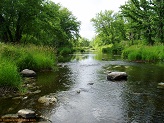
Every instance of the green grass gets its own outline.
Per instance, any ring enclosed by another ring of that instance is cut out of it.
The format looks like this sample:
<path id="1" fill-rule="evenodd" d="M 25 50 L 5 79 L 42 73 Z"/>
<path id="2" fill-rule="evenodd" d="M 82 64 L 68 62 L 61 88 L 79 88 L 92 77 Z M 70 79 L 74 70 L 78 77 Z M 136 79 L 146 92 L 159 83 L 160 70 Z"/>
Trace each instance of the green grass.
<path id="1" fill-rule="evenodd" d="M 15 63 L 19 70 L 22 70 L 28 68 L 28 69 L 32 69 L 36 71 L 38 71 L 44 69 L 49 69 L 54 67 L 55 61 L 55 56 L 54 49 L 49 47 L 38 46 L 32 45 L 24 46 L 16 45 L 14 46 L 10 44 L 6 45 L 7 44 L 1 44 L 0 47 L 0 58 L 3 59 L 7 59 L 7 60 Z"/>
<path id="2" fill-rule="evenodd" d="M 122 58 L 127 59 L 133 61 L 138 60 L 151 61 L 164 60 L 164 47 L 163 45 L 159 46 L 143 46 L 136 45 L 132 46 L 123 50 L 122 54 Z"/>
<path id="3" fill-rule="evenodd" d="M 6 44 L 0 43 L 0 87 L 1 85 L 14 86 L 19 86 L 21 82 L 21 78 L 20 74 L 19 74 L 21 70 L 26 69 L 31 69 L 37 71 L 48 69 L 53 69 L 55 66 L 56 59 L 54 49 L 50 47 L 40 46 L 31 45 L 25 46 L 18 45 Z"/>
<path id="4" fill-rule="evenodd" d="M 0 63 L 0 86 L 8 86 L 19 87 L 21 84 L 21 77 L 17 69 L 17 66 L 13 63 L 9 61 L 4 59 L 5 60 L 1 60 Z"/>

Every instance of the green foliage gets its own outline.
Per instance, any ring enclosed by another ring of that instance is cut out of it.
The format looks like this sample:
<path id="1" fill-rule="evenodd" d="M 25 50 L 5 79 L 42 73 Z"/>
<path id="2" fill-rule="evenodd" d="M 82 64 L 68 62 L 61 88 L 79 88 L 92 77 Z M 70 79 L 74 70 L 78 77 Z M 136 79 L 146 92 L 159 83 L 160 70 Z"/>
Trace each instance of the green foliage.
<path id="1" fill-rule="evenodd" d="M 7 60 L 12 62 L 16 64 L 16 65 L 19 69 L 20 70 L 27 69 L 25 68 L 36 70 L 36 71 L 44 69 L 52 69 L 54 66 L 55 60 L 55 56 L 54 49 L 49 47 L 38 46 L 30 45 L 22 47 L 23 46 L 15 45 L 16 46 L 1 44 L 0 47 L 0 55 L 1 59 L 7 59 Z"/>
<path id="2" fill-rule="evenodd" d="M 77 42 L 76 47 L 89 47 L 90 43 L 90 41 L 86 38 L 79 38 Z"/>
<path id="3" fill-rule="evenodd" d="M 61 47 L 58 49 L 59 55 L 67 55 L 73 53 L 73 49 L 69 47 Z"/>
<path id="4" fill-rule="evenodd" d="M 60 5 L 48 0 L 36 0 L 32 1 L 26 0 L 0 0 L 0 40 L 4 42 L 25 43 L 23 44 L 31 43 L 36 44 L 49 45 L 57 47 L 63 47 L 69 44 L 69 40 L 75 40 L 79 37 L 79 33 L 80 23 L 77 19 L 69 10 L 65 8 Z"/>
<path id="5" fill-rule="evenodd" d="M 100 48 L 102 53 L 112 53 L 112 49 L 113 45 L 105 45 L 101 47 Z"/>
<path id="6" fill-rule="evenodd" d="M 121 6 L 121 11 L 122 15 L 126 18 L 127 31 L 128 35 L 128 39 L 133 41 L 138 40 L 144 40 L 151 45 L 154 45 L 155 42 L 159 42 L 163 43 L 164 41 L 164 1 L 162 0 L 152 0 L 154 1 L 148 0 L 129 0 L 125 5 Z M 132 44 L 133 46 L 133 43 Z"/>
<path id="7" fill-rule="evenodd" d="M 2 60 L 1 58 L 0 65 L 0 86 L 8 86 L 19 87 L 21 83 L 21 77 L 17 69 L 17 67 L 14 63 L 7 60 L 8 59 L 4 59 Z"/>
<path id="8" fill-rule="evenodd" d="M 123 50 L 122 57 L 122 58 L 134 61 L 137 60 L 151 61 L 162 60 L 164 59 L 164 48 L 163 44 L 162 46 L 143 46 L 136 45 L 132 46 Z"/>
<path id="9" fill-rule="evenodd" d="M 126 38 L 125 33 L 124 21 L 120 14 L 119 13 L 115 13 L 112 11 L 107 11 L 106 9 L 106 11 L 98 13 L 95 18 L 92 18 L 93 25 L 95 28 L 97 34 L 96 39 L 97 44 L 102 46 L 103 45 L 107 45 L 112 43 L 113 44 L 117 42 L 121 42 L 120 41 L 125 39 Z"/>

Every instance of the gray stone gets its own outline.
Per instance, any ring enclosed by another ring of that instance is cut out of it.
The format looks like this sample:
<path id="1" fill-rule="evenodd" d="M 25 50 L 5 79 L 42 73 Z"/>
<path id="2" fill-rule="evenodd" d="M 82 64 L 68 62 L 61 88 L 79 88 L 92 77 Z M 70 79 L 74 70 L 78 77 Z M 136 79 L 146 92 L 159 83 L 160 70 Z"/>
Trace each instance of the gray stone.
<path id="1" fill-rule="evenodd" d="M 46 104 L 47 105 L 56 103 L 57 101 L 56 97 L 53 95 L 47 95 L 40 97 L 38 100 L 39 103 Z"/>
<path id="2" fill-rule="evenodd" d="M 158 84 L 157 88 L 162 89 L 164 89 L 164 83 L 162 82 L 158 83 Z"/>
<path id="3" fill-rule="evenodd" d="M 35 112 L 31 110 L 27 109 L 22 109 L 18 111 L 18 116 L 21 117 L 28 119 L 29 118 L 35 118 L 36 116 Z"/>
<path id="4" fill-rule="evenodd" d="M 1 117 L 3 119 L 14 119 L 18 118 L 18 115 L 16 114 L 8 114 Z"/>
<path id="5" fill-rule="evenodd" d="M 107 80 L 115 81 L 126 80 L 127 80 L 128 75 L 127 74 L 126 72 L 110 72 L 107 76 Z"/>
<path id="6" fill-rule="evenodd" d="M 95 84 L 91 82 L 86 85 L 91 85 Z"/>
<path id="7" fill-rule="evenodd" d="M 24 98 L 21 96 L 17 96 L 19 97 L 14 97 L 11 99 L 15 100 L 19 100 Z"/>
<path id="8" fill-rule="evenodd" d="M 36 90 L 36 91 L 29 93 L 32 94 L 36 94 L 41 93 L 41 90 Z"/>
<path id="9" fill-rule="evenodd" d="M 75 91 L 79 94 L 81 91 L 79 90 Z"/>
<path id="10" fill-rule="evenodd" d="M 25 69 L 21 71 L 21 73 L 23 76 L 24 77 L 35 77 L 36 76 L 36 72 L 32 71 L 34 70 Z"/>
<path id="11" fill-rule="evenodd" d="M 163 86 L 164 88 L 164 83 L 162 82 L 157 84 L 159 85 L 157 86 Z"/>

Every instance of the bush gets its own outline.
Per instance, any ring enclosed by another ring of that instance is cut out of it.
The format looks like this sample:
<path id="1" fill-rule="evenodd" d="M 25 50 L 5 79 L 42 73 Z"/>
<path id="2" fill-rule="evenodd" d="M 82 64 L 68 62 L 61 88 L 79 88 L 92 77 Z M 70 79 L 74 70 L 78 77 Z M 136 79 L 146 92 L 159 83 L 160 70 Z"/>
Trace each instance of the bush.
<path id="1" fill-rule="evenodd" d="M 58 54 L 63 55 L 65 55 L 73 53 L 73 49 L 69 47 L 62 47 L 58 49 Z"/>
<path id="2" fill-rule="evenodd" d="M 112 53 L 112 49 L 113 45 L 105 45 L 100 47 L 102 53 Z"/>

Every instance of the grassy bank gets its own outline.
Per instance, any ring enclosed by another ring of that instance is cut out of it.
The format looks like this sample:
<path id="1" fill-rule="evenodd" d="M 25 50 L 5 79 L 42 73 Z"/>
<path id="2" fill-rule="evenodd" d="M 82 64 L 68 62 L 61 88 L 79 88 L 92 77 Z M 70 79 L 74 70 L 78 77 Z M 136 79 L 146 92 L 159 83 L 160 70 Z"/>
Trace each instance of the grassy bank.
<path id="1" fill-rule="evenodd" d="M 128 48 L 125 48 L 122 53 L 122 57 L 123 59 L 127 59 L 133 61 L 141 60 L 150 62 L 151 61 L 164 60 L 164 47 L 163 45 L 159 46 L 145 46 L 135 45 Z"/>
<path id="2" fill-rule="evenodd" d="M 49 47 L 38 46 L 30 45 L 26 46 L 16 45 L 6 44 L 0 43 L 0 82 L 0 86 L 19 86 L 19 85 L 21 82 L 21 77 L 19 73 L 22 70 L 27 68 L 30 69 L 37 71 L 39 71 L 45 69 L 51 69 L 54 67 L 55 61 L 55 56 L 54 49 Z"/>

